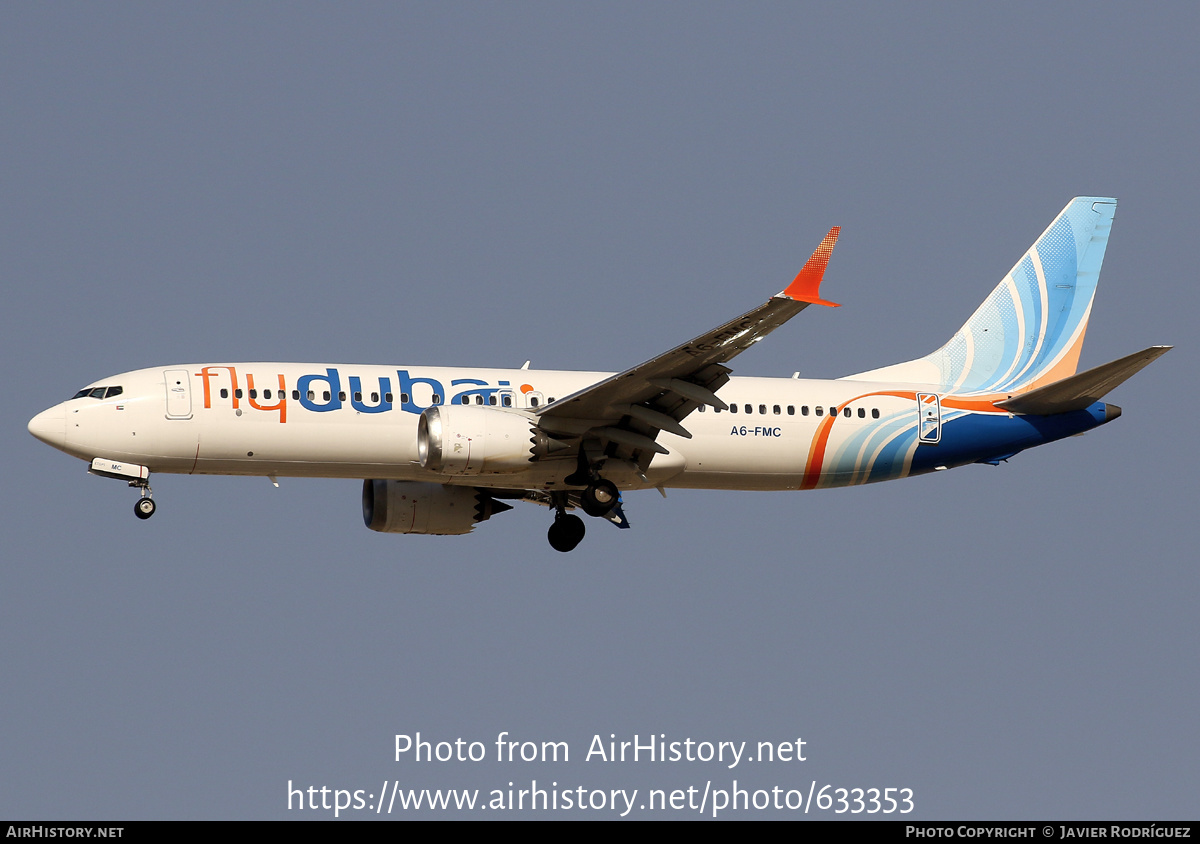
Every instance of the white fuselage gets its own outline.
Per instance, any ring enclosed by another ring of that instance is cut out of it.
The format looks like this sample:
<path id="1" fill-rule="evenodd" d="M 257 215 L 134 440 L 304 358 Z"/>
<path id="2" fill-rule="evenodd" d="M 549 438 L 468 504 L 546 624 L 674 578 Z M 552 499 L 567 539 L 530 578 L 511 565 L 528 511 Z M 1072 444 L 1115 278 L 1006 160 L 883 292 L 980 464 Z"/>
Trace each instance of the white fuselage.
<path id="1" fill-rule="evenodd" d="M 164 473 L 397 479 L 499 488 L 558 489 L 574 462 L 547 456 L 519 470 L 452 478 L 422 469 L 417 459 L 417 421 L 422 410 L 435 404 L 473 404 L 530 412 L 608 377 L 610 373 L 553 371 L 279 363 L 233 363 L 171 366 L 130 372 L 95 382 L 95 387 L 122 387 L 115 397 L 77 397 L 40 414 L 30 426 L 38 437 L 86 461 L 97 457 L 139 464 Z M 718 393 L 735 410 L 694 412 L 685 421 L 691 440 L 663 432 L 658 440 L 670 453 L 655 455 L 643 477 L 634 470 L 610 473 L 621 488 L 672 487 L 779 490 L 852 484 L 908 475 L 917 445 L 915 388 L 858 381 L 734 377 Z M 884 452 L 890 455 L 881 473 L 877 462 Z"/>

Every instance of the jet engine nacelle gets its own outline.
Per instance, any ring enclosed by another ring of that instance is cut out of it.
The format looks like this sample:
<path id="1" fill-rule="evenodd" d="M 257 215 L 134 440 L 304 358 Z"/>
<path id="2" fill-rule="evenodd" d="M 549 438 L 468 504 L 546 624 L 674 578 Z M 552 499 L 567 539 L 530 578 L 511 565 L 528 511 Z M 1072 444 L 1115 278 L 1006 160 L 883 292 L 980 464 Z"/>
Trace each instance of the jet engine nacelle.
<path id="1" fill-rule="evenodd" d="M 364 481 L 362 499 L 363 517 L 367 528 L 381 532 L 445 535 L 459 535 L 469 533 L 477 523 L 486 520 L 496 513 L 511 509 L 511 505 L 493 499 L 487 492 L 470 487 L 461 487 L 430 483 L 369 479 Z"/>
<path id="2" fill-rule="evenodd" d="M 420 464 L 426 470 L 449 475 L 471 475 L 514 472 L 526 469 L 534 458 L 534 443 L 546 437 L 537 430 L 537 422 L 532 416 L 518 411 L 467 405 L 446 405 L 431 407 L 422 412 L 418 422 L 418 452 Z"/>

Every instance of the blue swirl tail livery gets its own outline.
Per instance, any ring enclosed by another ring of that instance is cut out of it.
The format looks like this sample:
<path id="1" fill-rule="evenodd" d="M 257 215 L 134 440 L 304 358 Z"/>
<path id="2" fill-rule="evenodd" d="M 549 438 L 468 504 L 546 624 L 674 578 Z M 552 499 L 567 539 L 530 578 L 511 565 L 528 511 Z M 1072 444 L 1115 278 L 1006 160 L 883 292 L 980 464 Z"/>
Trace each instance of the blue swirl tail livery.
<path id="1" fill-rule="evenodd" d="M 1080 196 L 1071 201 L 953 337 L 939 349 L 922 358 L 848 377 L 861 380 L 883 380 L 930 384 L 948 392 L 1024 392 L 1075 374 L 1116 209 L 1116 199 Z"/>
<path id="2" fill-rule="evenodd" d="M 123 480 L 140 492 L 134 514 L 148 520 L 158 509 L 149 484 L 153 473 L 234 475 L 345 478 L 362 480 L 362 518 L 369 529 L 392 533 L 459 535 L 524 500 L 552 511 L 548 540 L 558 552 L 576 548 L 587 529 L 577 511 L 628 529 L 626 492 L 643 489 L 799 490 L 873 483 L 975 463 L 998 464 L 1026 449 L 1092 429 L 1120 416 L 1121 409 L 1102 400 L 1111 390 L 1171 348 L 1158 345 L 1078 374 L 1078 363 L 1116 206 L 1114 198 L 1080 197 L 1071 201 L 953 337 L 926 357 L 832 380 L 732 376 L 731 360 L 812 304 L 837 307 L 820 293 L 841 229 L 832 227 L 792 282 L 766 302 L 672 349 L 619 373 L 520 369 L 228 362 L 165 366 L 130 371 L 95 382 L 28 422 L 33 436 L 87 463 L 90 474 Z"/>

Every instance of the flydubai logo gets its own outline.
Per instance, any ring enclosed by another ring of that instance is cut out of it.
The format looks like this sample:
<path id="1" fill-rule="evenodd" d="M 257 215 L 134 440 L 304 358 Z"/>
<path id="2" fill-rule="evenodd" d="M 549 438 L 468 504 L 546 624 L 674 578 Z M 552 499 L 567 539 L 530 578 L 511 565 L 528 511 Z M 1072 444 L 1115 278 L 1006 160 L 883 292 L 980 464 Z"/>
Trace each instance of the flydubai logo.
<path id="1" fill-rule="evenodd" d="M 381 413 L 396 410 L 419 415 L 427 407 L 445 404 L 472 404 L 502 407 L 518 407 L 514 389 L 508 381 L 500 380 L 493 386 L 486 380 L 474 378 L 453 379 L 447 386 L 437 379 L 410 375 L 408 370 L 396 370 L 395 389 L 391 375 L 363 380 L 360 376 L 344 374 L 336 368 L 326 368 L 323 374 L 302 374 L 290 388 L 282 374 L 261 377 L 247 371 L 240 379 L 236 366 L 206 366 L 194 374 L 203 382 L 203 408 L 227 406 L 241 413 L 243 402 L 252 410 L 279 413 L 279 422 L 286 423 L 289 404 L 295 403 L 305 410 L 315 412 L 333 412 L 347 408 L 362 413 Z M 521 405 L 535 407 L 540 403 L 536 389 L 531 384 L 523 384 L 516 388 L 521 394 Z"/>

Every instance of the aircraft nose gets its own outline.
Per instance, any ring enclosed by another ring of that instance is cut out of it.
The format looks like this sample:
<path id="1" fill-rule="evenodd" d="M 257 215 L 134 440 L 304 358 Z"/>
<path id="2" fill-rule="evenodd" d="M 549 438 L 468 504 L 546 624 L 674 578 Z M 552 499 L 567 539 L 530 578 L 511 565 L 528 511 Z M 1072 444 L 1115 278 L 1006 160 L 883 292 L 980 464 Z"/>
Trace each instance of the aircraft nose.
<path id="1" fill-rule="evenodd" d="M 62 448 L 65 443 L 65 411 L 60 404 L 36 415 L 28 422 L 28 430 L 34 437 L 47 444 L 57 448 Z"/>

